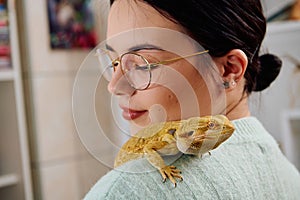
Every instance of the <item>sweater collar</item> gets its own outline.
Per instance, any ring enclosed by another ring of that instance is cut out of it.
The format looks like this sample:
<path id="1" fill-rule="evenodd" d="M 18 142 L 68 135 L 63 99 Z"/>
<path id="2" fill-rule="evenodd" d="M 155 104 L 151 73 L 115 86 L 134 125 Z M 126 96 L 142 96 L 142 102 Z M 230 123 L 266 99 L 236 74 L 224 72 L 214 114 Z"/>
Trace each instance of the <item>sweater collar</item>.
<path id="1" fill-rule="evenodd" d="M 230 139 L 229 137 L 228 143 L 231 143 L 250 142 L 269 141 L 274 139 L 269 135 L 269 134 L 261 123 L 256 117 L 251 116 L 249 117 L 242 118 L 235 120 L 232 121 L 236 129 L 231 137 Z"/>

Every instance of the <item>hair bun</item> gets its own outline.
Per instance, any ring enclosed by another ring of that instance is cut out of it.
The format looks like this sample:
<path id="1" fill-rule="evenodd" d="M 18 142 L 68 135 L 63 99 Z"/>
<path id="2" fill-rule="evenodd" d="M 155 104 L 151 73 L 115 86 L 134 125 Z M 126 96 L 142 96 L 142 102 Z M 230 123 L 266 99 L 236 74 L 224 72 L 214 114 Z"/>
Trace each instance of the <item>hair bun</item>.
<path id="1" fill-rule="evenodd" d="M 279 74 L 282 64 L 282 62 L 280 58 L 275 55 L 271 54 L 264 54 L 259 57 L 259 61 L 260 67 L 259 73 L 256 79 L 256 84 L 254 90 L 255 91 L 261 91 L 265 89 L 270 86 L 270 85 L 276 78 Z"/>

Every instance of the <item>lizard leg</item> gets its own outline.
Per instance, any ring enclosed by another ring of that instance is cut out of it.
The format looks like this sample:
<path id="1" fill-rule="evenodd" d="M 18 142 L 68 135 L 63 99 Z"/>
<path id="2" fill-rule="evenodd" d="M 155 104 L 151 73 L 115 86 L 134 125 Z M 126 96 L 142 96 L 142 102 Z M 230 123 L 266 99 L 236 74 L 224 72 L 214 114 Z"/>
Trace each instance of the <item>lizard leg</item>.
<path id="1" fill-rule="evenodd" d="M 157 151 L 158 150 L 164 147 L 167 143 L 168 142 L 162 141 L 159 142 L 157 141 L 154 143 L 155 142 L 147 144 L 144 149 L 145 155 L 147 159 L 150 163 L 152 165 L 159 170 L 163 178 L 163 182 L 165 182 L 167 178 L 170 179 L 170 180 L 174 185 L 176 188 L 176 182 L 175 178 L 178 178 L 182 180 L 182 178 L 180 174 L 180 170 L 176 169 L 176 167 L 174 166 L 167 166 L 162 158 Z"/>
<path id="2" fill-rule="evenodd" d="M 198 155 L 199 158 L 200 156 L 201 160 L 205 154 L 206 153 Z M 211 156 L 211 152 L 209 151 L 207 152 L 209 156 Z"/>
<path id="3" fill-rule="evenodd" d="M 166 167 L 162 168 L 159 170 L 163 178 L 163 182 L 165 182 L 167 178 L 170 179 L 170 180 L 174 185 L 176 188 L 176 180 L 173 178 L 177 178 L 181 180 L 182 181 L 183 179 L 181 175 L 180 176 L 181 171 L 175 168 L 177 167 L 173 166 L 164 166 Z"/>

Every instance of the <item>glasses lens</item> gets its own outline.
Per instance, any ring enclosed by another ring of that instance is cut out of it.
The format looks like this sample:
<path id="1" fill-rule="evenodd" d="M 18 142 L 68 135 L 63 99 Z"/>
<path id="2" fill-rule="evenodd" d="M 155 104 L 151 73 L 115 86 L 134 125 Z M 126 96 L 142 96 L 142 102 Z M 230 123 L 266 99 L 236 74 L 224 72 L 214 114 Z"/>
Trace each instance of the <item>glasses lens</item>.
<path id="1" fill-rule="evenodd" d="M 104 49 L 97 49 L 96 51 L 96 55 L 100 64 L 100 68 L 102 73 L 104 77 L 107 81 L 111 81 L 112 75 L 114 71 L 112 64 L 112 60 L 110 56 L 108 51 Z"/>
<path id="2" fill-rule="evenodd" d="M 140 55 L 132 53 L 127 53 L 122 56 L 120 62 L 121 60 L 121 64 L 122 70 L 128 81 L 131 85 L 133 87 L 136 89 L 141 90 L 145 89 L 149 86 L 151 79 L 151 71 L 149 67 L 148 63 L 145 58 Z"/>

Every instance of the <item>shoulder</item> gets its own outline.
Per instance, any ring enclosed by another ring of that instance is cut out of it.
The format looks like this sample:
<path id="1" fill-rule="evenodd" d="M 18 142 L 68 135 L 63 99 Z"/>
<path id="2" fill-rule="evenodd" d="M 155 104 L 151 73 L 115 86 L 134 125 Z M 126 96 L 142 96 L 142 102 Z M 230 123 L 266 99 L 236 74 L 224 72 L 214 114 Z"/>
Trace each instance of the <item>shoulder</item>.
<path id="1" fill-rule="evenodd" d="M 218 199 L 218 197 L 226 187 L 225 185 L 217 191 L 213 189 L 214 185 L 209 182 L 216 179 L 210 176 L 215 176 L 220 174 L 214 172 L 207 174 L 205 170 L 217 169 L 217 166 L 212 166 L 212 163 L 206 164 L 203 170 L 199 167 L 199 162 L 206 162 L 211 159 L 207 156 L 206 158 L 199 158 L 192 156 L 182 155 L 177 161 L 173 163 L 176 167 L 182 171 L 183 181 L 178 181 L 176 189 L 168 179 L 165 183 L 162 182 L 162 178 L 159 172 L 155 169 L 144 159 L 137 160 L 129 162 L 118 168 L 111 171 L 100 179 L 92 188 L 85 197 L 86 200 L 111 199 L 141 199 L 145 197 L 150 197 L 154 199 Z"/>
<path id="2" fill-rule="evenodd" d="M 249 183 L 244 179 L 243 175 L 247 170 L 251 170 L 251 166 L 241 168 L 241 163 L 236 163 L 236 157 L 241 156 L 236 147 L 233 154 L 230 149 L 232 145 L 223 145 L 213 151 L 211 156 L 207 154 L 202 157 L 183 155 L 172 164 L 182 171 L 183 182 L 178 180 L 176 189 L 168 179 L 164 184 L 160 173 L 148 163 L 146 159 L 137 160 L 126 163 L 120 167 L 111 171 L 99 180 L 88 193 L 85 198 L 87 200 L 112 199 L 142 199 L 145 197 L 150 197 L 154 199 L 238 199 L 243 197 L 244 188 L 247 188 Z"/>
<path id="3" fill-rule="evenodd" d="M 111 199 L 126 199 L 126 197 L 132 197 L 128 199 L 131 199 L 135 196 L 139 196 L 140 192 L 146 192 L 142 190 L 138 191 L 146 185 L 151 185 L 151 176 L 154 169 L 148 169 L 148 165 L 147 160 L 141 159 L 139 160 L 131 161 L 117 168 L 112 170 L 101 178 L 91 189 L 85 197 L 86 200 Z"/>
<path id="4" fill-rule="evenodd" d="M 137 160 L 129 162 L 110 172 L 98 181 L 86 196 L 86 200 L 111 199 L 142 199 L 146 197 L 151 197 L 154 199 L 265 199 L 269 197 L 273 199 L 292 199 L 298 195 L 300 190 L 300 183 L 299 174 L 295 168 L 287 161 L 280 151 L 276 142 L 265 130 L 256 119 L 251 118 L 240 120 L 234 122 L 236 126 L 236 132 L 223 144 L 211 152 L 211 156 L 205 155 L 201 158 L 193 156 L 184 155 L 171 164 L 182 170 L 183 181 L 178 183 L 175 189 L 169 179 L 163 184 L 161 174 L 144 159 Z"/>

